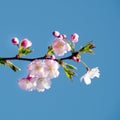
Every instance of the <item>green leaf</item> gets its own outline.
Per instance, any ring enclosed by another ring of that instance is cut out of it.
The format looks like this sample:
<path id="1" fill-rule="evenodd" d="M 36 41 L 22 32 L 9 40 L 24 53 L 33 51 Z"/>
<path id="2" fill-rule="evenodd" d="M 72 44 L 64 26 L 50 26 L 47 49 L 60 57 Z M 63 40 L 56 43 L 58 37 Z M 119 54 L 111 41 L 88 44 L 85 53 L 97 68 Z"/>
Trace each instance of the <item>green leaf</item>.
<path id="1" fill-rule="evenodd" d="M 48 50 L 46 54 L 47 57 L 53 55 L 54 53 L 54 51 L 52 45 L 48 47 Z"/>
<path id="2" fill-rule="evenodd" d="M 24 56 L 32 52 L 33 51 L 29 49 L 31 48 L 26 48 L 26 49 L 21 46 L 19 46 L 19 48 L 18 52 L 19 50 L 18 55 L 21 56 L 19 57 Z"/>
<path id="3" fill-rule="evenodd" d="M 88 43 L 78 51 L 81 53 L 87 53 L 94 54 L 94 53 L 92 49 L 95 48 L 95 47 L 92 42 L 90 42 Z"/>
<path id="4" fill-rule="evenodd" d="M 3 58 L 0 58 L 0 59 L 0 63 L 1 65 L 5 65 L 5 61 L 1 59 Z"/>
<path id="5" fill-rule="evenodd" d="M 21 69 L 13 64 L 13 63 L 8 60 L 7 59 L 6 63 L 12 70 L 16 72 L 16 71 L 20 71 Z"/>
<path id="6" fill-rule="evenodd" d="M 64 71 L 67 77 L 71 80 L 72 80 L 72 78 L 75 73 L 69 69 L 65 68 L 64 67 Z"/>
<path id="7" fill-rule="evenodd" d="M 72 71 L 77 68 L 72 65 L 65 63 L 63 63 L 62 66 L 67 77 L 71 80 L 72 80 L 72 77 L 76 74 Z"/>
<path id="8" fill-rule="evenodd" d="M 72 70 L 78 69 L 76 67 L 70 64 L 66 63 L 66 67 L 69 69 L 74 69 Z"/>

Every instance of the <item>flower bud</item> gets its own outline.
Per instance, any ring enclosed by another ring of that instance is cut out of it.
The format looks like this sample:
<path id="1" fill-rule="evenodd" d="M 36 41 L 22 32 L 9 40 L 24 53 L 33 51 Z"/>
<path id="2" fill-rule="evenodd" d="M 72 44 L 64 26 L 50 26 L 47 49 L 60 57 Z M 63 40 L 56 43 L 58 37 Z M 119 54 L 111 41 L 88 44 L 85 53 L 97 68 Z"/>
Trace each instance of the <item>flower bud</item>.
<path id="1" fill-rule="evenodd" d="M 62 35 L 63 39 L 66 39 L 67 37 L 67 35 L 63 34 Z"/>
<path id="2" fill-rule="evenodd" d="M 13 37 L 15 38 L 11 38 L 13 39 L 11 40 L 12 44 L 17 45 L 19 44 L 19 41 L 17 37 Z"/>
<path id="3" fill-rule="evenodd" d="M 21 40 L 21 46 L 26 49 L 26 48 L 31 47 L 32 43 L 31 41 L 25 38 Z"/>
<path id="4" fill-rule="evenodd" d="M 57 31 L 55 31 L 51 34 L 54 34 L 52 35 L 56 37 L 60 36 L 60 33 Z"/>
<path id="5" fill-rule="evenodd" d="M 53 56 L 52 54 L 50 57 L 51 60 L 54 60 L 55 58 L 54 54 Z"/>
<path id="6" fill-rule="evenodd" d="M 78 62 L 80 62 L 80 59 L 78 58 L 75 60 Z"/>
<path id="7" fill-rule="evenodd" d="M 78 42 L 79 35 L 75 33 L 71 35 L 71 41 L 74 43 Z"/>
<path id="8" fill-rule="evenodd" d="M 74 56 L 71 58 L 75 61 L 78 59 L 76 58 L 78 57 Z"/>
<path id="9" fill-rule="evenodd" d="M 65 39 L 63 37 L 65 36 L 62 35 L 60 35 L 56 38 L 61 39 Z"/>

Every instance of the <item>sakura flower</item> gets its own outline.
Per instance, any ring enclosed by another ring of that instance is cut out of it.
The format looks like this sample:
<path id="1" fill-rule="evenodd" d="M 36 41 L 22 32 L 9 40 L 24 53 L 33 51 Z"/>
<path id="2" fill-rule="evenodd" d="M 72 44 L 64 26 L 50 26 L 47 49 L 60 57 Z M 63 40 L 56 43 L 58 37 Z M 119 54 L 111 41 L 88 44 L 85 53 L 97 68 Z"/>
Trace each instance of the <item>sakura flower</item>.
<path id="1" fill-rule="evenodd" d="M 36 78 L 32 80 L 35 81 L 36 85 L 35 84 L 35 89 L 40 92 L 44 92 L 46 90 L 44 89 L 49 89 L 51 86 L 51 82 L 49 78 L 38 78 L 36 79 Z"/>
<path id="2" fill-rule="evenodd" d="M 21 45 L 22 47 L 26 49 L 27 48 L 32 46 L 32 42 L 29 40 L 25 38 L 23 40 L 22 38 Z"/>
<path id="3" fill-rule="evenodd" d="M 47 78 L 54 78 L 58 77 L 59 73 L 58 69 L 59 67 L 59 65 L 56 61 L 52 60 L 45 60 L 44 62 L 46 66 L 45 69 L 45 73 L 47 74 Z"/>
<path id="4" fill-rule="evenodd" d="M 71 35 L 71 40 L 73 43 L 77 43 L 78 41 L 79 35 L 76 33 L 75 33 Z"/>
<path id="5" fill-rule="evenodd" d="M 19 80 L 18 79 L 18 84 L 21 89 L 25 90 L 30 91 L 34 90 L 34 86 L 35 87 L 33 83 L 27 78 L 23 78 Z"/>
<path id="6" fill-rule="evenodd" d="M 91 84 L 91 79 L 93 79 L 95 77 L 99 78 L 100 75 L 98 67 L 94 67 L 96 68 L 92 68 L 92 69 L 87 71 L 87 73 L 80 78 L 80 80 L 81 82 L 84 78 L 84 82 L 88 85 Z"/>
<path id="7" fill-rule="evenodd" d="M 13 37 L 15 38 L 11 38 L 13 39 L 11 40 L 14 45 L 18 45 L 19 43 L 19 41 L 17 37 Z"/>
<path id="8" fill-rule="evenodd" d="M 44 69 L 45 65 L 43 61 L 39 60 L 35 60 L 29 64 L 27 68 L 30 76 L 35 77 L 37 77 L 41 78 L 46 77 L 45 70 Z"/>
<path id="9" fill-rule="evenodd" d="M 58 38 L 54 40 L 52 44 L 53 49 L 55 54 L 59 56 L 62 56 L 66 53 L 71 50 L 71 48 L 69 44 L 68 44 L 66 40 L 60 39 Z"/>

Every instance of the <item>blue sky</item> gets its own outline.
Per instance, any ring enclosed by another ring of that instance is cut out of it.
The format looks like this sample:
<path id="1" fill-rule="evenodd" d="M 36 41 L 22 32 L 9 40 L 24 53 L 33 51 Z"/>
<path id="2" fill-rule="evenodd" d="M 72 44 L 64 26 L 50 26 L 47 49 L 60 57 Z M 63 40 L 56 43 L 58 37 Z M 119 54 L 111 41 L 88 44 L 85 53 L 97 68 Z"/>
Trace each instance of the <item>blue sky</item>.
<path id="1" fill-rule="evenodd" d="M 87 86 L 83 83 L 79 83 L 79 78 L 85 73 L 85 69 L 81 64 L 77 64 L 78 70 L 78 76 L 74 78 L 74 82 L 70 82 L 65 76 L 61 68 L 60 72 L 60 76 L 52 81 L 52 88 L 48 90 L 43 93 L 35 92 L 27 92 L 20 89 L 17 84 L 18 79 L 26 76 L 27 72 L 26 67 L 30 62 L 26 62 L 14 61 L 14 63 L 22 68 L 22 71 L 15 73 L 6 67 L 0 66 L 0 120 L 6 120 L 10 119 L 15 120 L 37 120 L 41 119 L 48 120 L 111 120 L 120 120 L 120 96 L 119 92 L 120 90 L 119 67 L 120 55 L 119 57 L 120 34 L 120 0 L 49 0 L 51 1 L 45 0 L 19 0 L 21 1 L 13 0 L 0 0 L 0 46 L 1 50 L 0 53 L 0 57 L 14 56 L 18 50 L 11 43 L 11 38 L 15 36 L 19 38 L 19 39 L 26 38 L 30 39 L 33 43 L 32 49 L 35 51 L 27 57 L 43 56 L 44 55 L 48 45 L 52 43 L 53 37 L 51 34 L 53 30 L 57 30 L 70 36 L 70 34 L 75 32 L 79 34 L 80 38 L 76 48 L 79 48 L 87 42 L 92 40 L 96 46 L 95 55 L 83 55 L 82 57 L 85 62 L 92 68 L 98 66 L 101 74 L 100 79 L 93 79 L 91 85 Z"/>

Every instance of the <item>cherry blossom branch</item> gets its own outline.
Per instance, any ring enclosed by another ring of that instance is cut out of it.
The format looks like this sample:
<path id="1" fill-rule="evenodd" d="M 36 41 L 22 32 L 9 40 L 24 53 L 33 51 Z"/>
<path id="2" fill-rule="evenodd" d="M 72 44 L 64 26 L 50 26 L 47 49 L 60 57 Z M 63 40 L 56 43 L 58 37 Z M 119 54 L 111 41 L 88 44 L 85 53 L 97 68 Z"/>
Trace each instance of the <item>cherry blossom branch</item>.
<path id="1" fill-rule="evenodd" d="M 46 59 L 52 59 L 50 58 L 45 57 L 47 56 L 33 58 L 24 58 L 20 57 L 20 58 L 16 56 L 14 57 L 0 57 L 1 60 L 16 60 L 29 61 L 31 62 L 37 59 L 41 60 Z M 72 55 L 65 57 L 59 59 L 60 60 L 68 60 L 72 59 L 72 57 L 77 55 L 78 53 L 79 52 L 76 52 L 72 53 Z M 58 61 L 58 59 L 57 59 L 54 60 Z"/>
<path id="2" fill-rule="evenodd" d="M 2 60 L 17 60 L 28 61 L 32 62 L 33 60 L 40 59 L 45 59 L 45 55 L 44 57 L 30 58 L 23 58 L 21 57 L 19 58 L 15 56 L 16 57 L 7 57 L 3 58 L 1 57 Z"/>
<path id="3" fill-rule="evenodd" d="M 33 51 L 29 48 L 32 46 L 32 42 L 29 40 L 25 38 L 23 39 L 19 42 L 18 38 L 14 37 L 12 40 L 12 43 L 18 47 L 18 52 L 16 56 L 12 57 L 0 57 L 0 65 L 6 65 L 16 72 L 16 71 L 20 70 L 20 68 L 16 66 L 11 62 L 12 60 L 29 61 L 30 63 L 27 67 L 28 73 L 27 77 L 19 79 L 18 82 L 19 87 L 25 90 L 29 91 L 36 90 L 40 92 L 42 92 L 51 87 L 51 79 L 56 78 L 59 76 L 59 70 L 58 72 L 59 67 L 62 67 L 64 71 L 66 76 L 71 80 L 75 74 L 74 70 L 78 69 L 74 66 L 64 61 L 67 60 L 72 60 L 75 62 L 82 63 L 86 69 L 87 70 L 86 74 L 81 77 L 80 81 L 82 81 L 83 78 L 85 82 L 88 86 L 91 82 L 91 79 L 95 77 L 99 77 L 100 75 L 98 67 L 97 67 L 90 69 L 86 63 L 82 60 L 81 59 L 81 54 L 89 53 L 92 54 L 94 53 L 92 49 L 95 48 L 95 47 L 92 42 L 89 42 L 86 44 L 81 48 L 76 51 L 75 48 L 75 43 L 79 42 L 78 41 L 79 35 L 75 33 L 71 35 L 70 40 L 67 40 L 67 36 L 65 34 L 61 34 L 57 31 L 55 31 L 52 33 L 55 38 L 55 40 L 51 43 L 53 44 L 48 47 L 48 50 L 45 55 L 41 57 L 37 57 L 29 58 L 23 57 L 32 52 Z M 72 54 L 66 57 L 61 57 L 62 56 L 68 52 L 72 52 L 70 53 Z M 59 57 L 61 58 L 57 58 L 56 56 L 61 56 Z"/>

